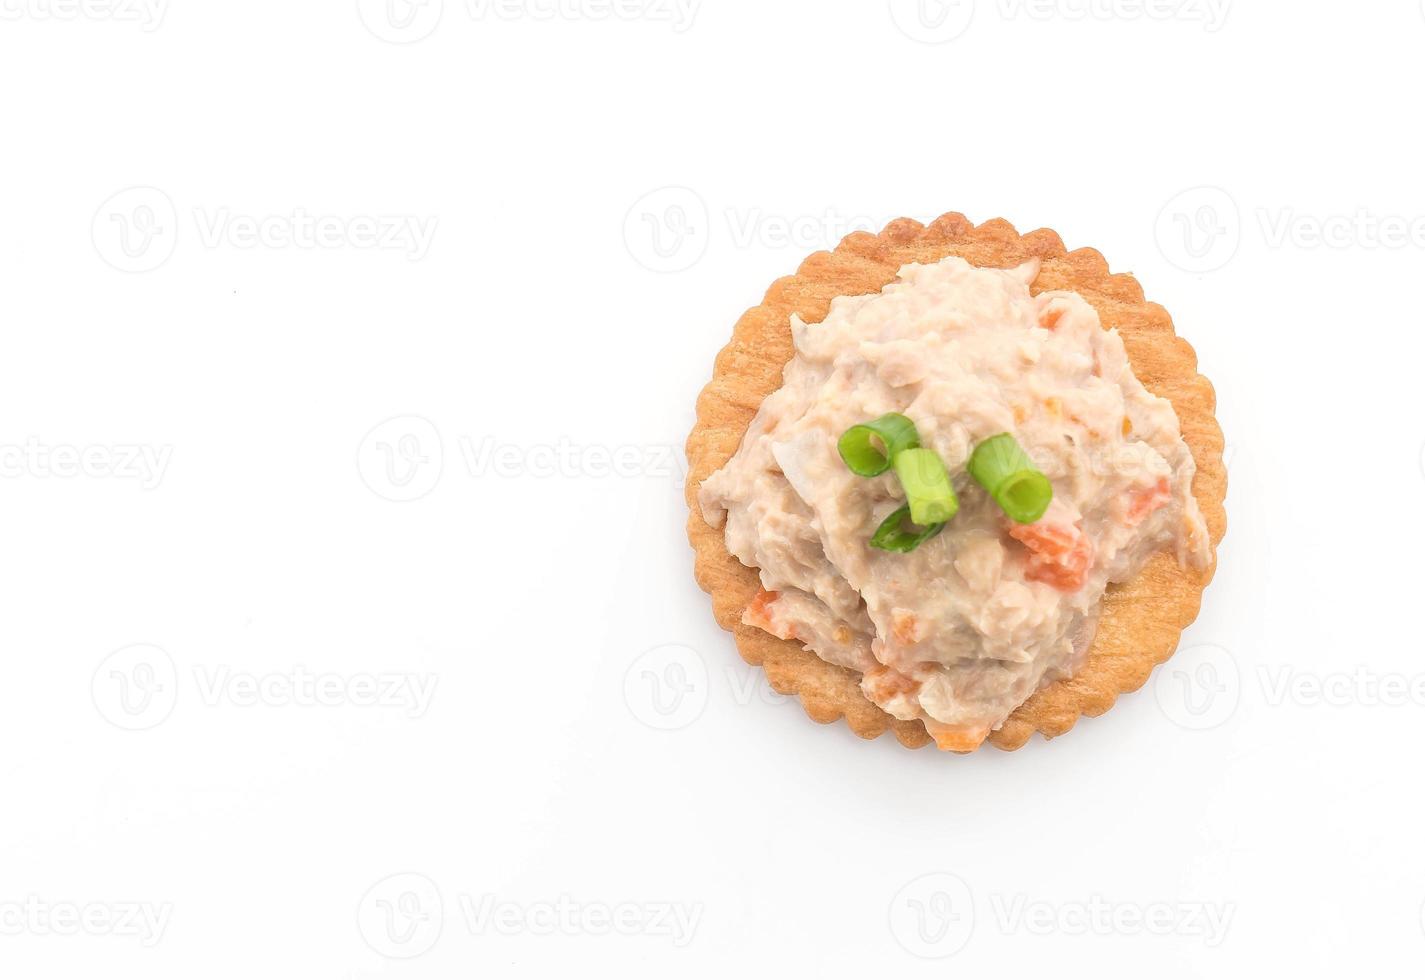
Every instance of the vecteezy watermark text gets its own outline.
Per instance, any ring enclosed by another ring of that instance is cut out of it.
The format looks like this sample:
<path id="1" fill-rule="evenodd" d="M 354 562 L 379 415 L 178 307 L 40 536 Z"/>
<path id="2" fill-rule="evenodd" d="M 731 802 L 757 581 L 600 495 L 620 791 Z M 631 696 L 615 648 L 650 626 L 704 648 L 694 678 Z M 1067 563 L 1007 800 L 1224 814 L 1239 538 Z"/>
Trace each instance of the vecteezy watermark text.
<path id="1" fill-rule="evenodd" d="M 502 936 L 533 935 L 597 936 L 614 935 L 668 938 L 676 948 L 686 947 L 691 942 L 703 912 L 702 903 L 581 901 L 565 894 L 555 899 L 520 902 L 500 899 L 490 894 L 475 895 L 461 894 L 458 903 L 468 931 L 473 935 L 497 934 Z"/>
<path id="2" fill-rule="evenodd" d="M 396 671 L 360 672 L 313 671 L 303 665 L 263 672 L 239 670 L 228 664 L 198 664 L 191 667 L 191 684 L 200 704 L 209 708 L 339 708 L 384 709 L 400 713 L 410 719 L 422 719 L 430 708 L 439 683 L 436 674 Z M 152 729 L 171 717 L 184 680 L 173 658 L 164 649 L 148 644 L 137 644 L 114 651 L 99 664 L 91 679 L 91 695 L 99 715 L 117 727 L 132 731 Z"/>
<path id="3" fill-rule="evenodd" d="M 687 469 L 676 447 L 664 444 L 588 444 L 561 437 L 551 442 L 524 443 L 500 439 L 492 435 L 458 434 L 455 447 L 465 476 L 472 479 L 682 479 Z M 378 496 L 390 501 L 407 502 L 427 496 L 440 482 L 447 471 L 445 442 L 437 425 L 421 416 L 401 416 L 384 421 L 369 431 L 358 446 L 357 467 L 363 483 Z"/>
<path id="4" fill-rule="evenodd" d="M 200 701 L 211 708 L 225 704 L 237 707 L 267 706 L 276 707 L 379 707 L 399 709 L 409 717 L 418 719 L 426 713 L 434 696 L 438 680 L 435 675 L 391 672 L 343 674 L 332 672 L 313 672 L 300 665 L 290 670 L 261 673 L 235 671 L 229 665 L 201 666 L 194 667 L 193 675 Z"/>
<path id="5" fill-rule="evenodd" d="M 173 909 L 172 903 L 50 901 L 33 894 L 20 901 L 0 901 L 0 936 L 69 937 L 73 936 L 112 937 L 137 940 L 142 947 L 153 947 L 161 941 L 169 925 Z"/>
<path id="6" fill-rule="evenodd" d="M 995 921 L 1003 934 L 1098 936 L 1179 936 L 1197 940 L 1210 949 L 1222 944 L 1236 911 L 1233 903 L 1187 902 L 1113 902 L 1096 895 L 1088 899 L 1058 902 L 1029 898 L 1023 895 L 1007 896 L 995 895 L 990 897 Z"/>
<path id="7" fill-rule="evenodd" d="M 1425 673 L 1383 672 L 1364 665 L 1348 670 L 1319 673 L 1304 671 L 1292 665 L 1260 665 L 1257 670 L 1257 677 L 1265 705 L 1273 707 L 1292 705 L 1303 707 L 1354 707 L 1377 708 L 1413 707 L 1425 708 Z"/>
<path id="8" fill-rule="evenodd" d="M 579 899 L 568 894 L 530 901 L 516 900 L 489 893 L 461 892 L 456 895 L 454 909 L 466 935 L 481 937 L 551 936 L 590 937 L 647 937 L 683 948 L 692 942 L 704 911 L 702 904 L 670 901 L 611 901 Z M 438 885 L 426 875 L 409 872 L 384 878 L 368 889 L 357 905 L 357 925 L 362 938 L 374 952 L 391 959 L 412 959 L 430 950 L 445 931 L 448 908 Z"/>
<path id="9" fill-rule="evenodd" d="M 368 31 L 381 40 L 396 44 L 414 43 L 430 36 L 449 15 L 461 14 L 468 22 L 481 23 L 526 21 L 531 22 L 643 22 L 669 25 L 674 33 L 682 34 L 692 27 L 702 0 L 357 0 L 360 17 Z"/>
<path id="10" fill-rule="evenodd" d="M 259 216 L 236 214 L 226 207 L 210 211 L 200 208 L 193 211 L 201 242 L 206 248 L 215 249 L 225 245 L 239 249 L 269 248 L 274 249 L 374 249 L 401 252 L 411 261 L 420 261 L 428 254 L 438 223 L 436 218 L 407 215 L 336 216 L 311 214 L 299 207 L 288 213 Z"/>
<path id="11" fill-rule="evenodd" d="M 1291 664 L 1259 664 L 1251 671 L 1243 671 L 1229 650 L 1214 644 L 1198 644 L 1180 651 L 1154 675 L 1153 688 L 1160 707 L 1169 719 L 1185 729 L 1200 731 L 1218 728 L 1235 716 L 1244 701 L 1269 709 L 1425 709 L 1425 672 L 1388 671 L 1364 664 L 1347 669 L 1318 671 Z"/>
<path id="12" fill-rule="evenodd" d="M 1309 213 L 1290 206 L 1257 207 L 1250 212 L 1262 245 L 1269 249 L 1400 250 L 1425 248 L 1425 214 L 1383 213 L 1359 207 L 1348 213 Z M 1241 208 L 1233 195 L 1221 187 L 1203 185 L 1182 191 L 1169 200 L 1159 213 L 1154 234 L 1160 251 L 1171 264 L 1191 273 L 1206 273 L 1222 268 L 1234 259 L 1252 222 L 1244 222 Z"/>
<path id="13" fill-rule="evenodd" d="M 82 20 L 128 24 L 136 24 L 145 32 L 155 31 L 161 26 L 168 6 L 168 0 L 0 0 L 0 21 L 55 21 L 70 22 Z"/>
<path id="14" fill-rule="evenodd" d="M 1227 18 L 1232 0 L 994 0 L 999 16 L 1006 20 L 1016 19 L 1082 21 L 1180 21 L 1201 24 L 1206 32 L 1213 33 L 1221 29 Z"/>
<path id="15" fill-rule="evenodd" d="M 893 938 L 903 949 L 921 958 L 940 959 L 956 955 L 970 943 L 980 923 L 1005 936 L 1173 936 L 1195 940 L 1210 948 L 1223 944 L 1237 909 L 1234 903 L 1195 901 L 1113 901 L 1095 893 L 1084 899 L 1053 900 L 1019 893 L 993 893 L 979 897 L 987 900 L 989 916 L 966 880 L 944 871 L 919 876 L 902 886 L 890 901 L 889 926 Z"/>
<path id="16" fill-rule="evenodd" d="M 1298 212 L 1294 207 L 1272 209 L 1258 208 L 1256 214 L 1265 243 L 1272 248 L 1291 246 L 1302 249 L 1323 247 L 1337 249 L 1384 249 L 1425 248 L 1425 215 L 1381 215 L 1362 208 L 1350 214 L 1315 215 Z"/>
<path id="17" fill-rule="evenodd" d="M 523 20 L 546 21 L 558 20 L 577 21 L 644 21 L 668 24 L 675 33 L 683 33 L 693 25 L 702 0 L 463 0 L 464 9 L 471 19 L 479 21 L 494 19 L 509 21 Z"/>
<path id="18" fill-rule="evenodd" d="M 205 249 L 318 251 L 348 249 L 397 253 L 413 263 L 427 258 L 438 228 L 438 217 L 388 213 L 347 215 L 317 214 L 300 207 L 260 214 L 238 212 L 228 207 L 197 207 L 190 209 L 194 238 Z M 123 272 L 148 273 L 162 266 L 173 255 L 182 236 L 183 214 L 165 192 L 155 187 L 131 187 L 114 194 L 97 208 L 90 227 L 96 253 L 111 266 Z"/>
<path id="19" fill-rule="evenodd" d="M 889 0 L 891 19 L 898 29 L 911 40 L 927 44 L 947 43 L 963 35 L 975 20 L 978 6 L 1005 22 L 1025 20 L 1041 21 L 1154 22 L 1174 21 L 1200 24 L 1208 34 L 1220 30 L 1227 18 L 1231 0 L 999 0 L 977 4 L 975 0 Z"/>
<path id="20" fill-rule="evenodd" d="M 173 456 L 173 447 L 135 444 L 94 444 L 82 445 L 41 443 L 36 437 L 30 437 L 22 444 L 0 444 L 0 479 L 71 479 L 79 478 L 133 480 L 145 491 L 158 488 Z"/>
<path id="21" fill-rule="evenodd" d="M 457 440 L 467 471 L 472 477 L 492 476 L 506 478 L 529 476 L 536 478 L 635 478 L 682 477 L 685 468 L 672 445 L 599 444 L 581 444 L 562 437 L 553 443 L 529 445 L 511 442 L 503 442 L 492 436 L 474 437 L 462 435 Z"/>

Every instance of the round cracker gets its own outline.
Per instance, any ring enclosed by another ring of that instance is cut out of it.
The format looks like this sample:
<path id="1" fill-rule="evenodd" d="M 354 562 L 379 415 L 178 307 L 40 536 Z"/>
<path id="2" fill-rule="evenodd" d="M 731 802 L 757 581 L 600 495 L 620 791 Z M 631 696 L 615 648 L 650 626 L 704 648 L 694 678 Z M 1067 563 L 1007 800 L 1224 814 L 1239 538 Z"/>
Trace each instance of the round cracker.
<path id="1" fill-rule="evenodd" d="M 897 720 L 863 697 L 858 673 L 826 662 L 797 644 L 740 623 L 743 611 L 760 587 L 757 569 L 743 565 L 726 550 L 723 531 L 706 524 L 696 503 L 698 486 L 733 455 L 762 400 L 781 385 L 783 369 L 793 355 L 789 320 L 794 313 L 810 324 L 823 321 L 835 296 L 878 293 L 905 264 L 959 256 L 977 266 L 1008 268 L 1037 256 L 1043 263 L 1032 292 L 1061 289 L 1079 292 L 1098 312 L 1105 328 L 1119 330 L 1136 375 L 1150 391 L 1172 401 L 1198 469 L 1192 487 L 1208 526 L 1214 556 L 1205 570 L 1182 569 L 1170 554 L 1159 552 L 1133 581 L 1108 588 L 1099 625 L 1086 665 L 1075 676 L 1045 687 L 1020 706 L 988 740 L 1000 749 L 1015 750 L 1036 730 L 1051 738 L 1070 730 L 1081 715 L 1097 716 L 1110 708 L 1121 693 L 1134 691 L 1175 651 L 1181 632 L 1197 615 L 1203 590 L 1215 571 L 1215 550 L 1225 531 L 1223 437 L 1214 415 L 1215 397 L 1211 383 L 1197 372 L 1196 352 L 1176 334 L 1169 314 L 1161 307 L 1145 300 L 1139 283 L 1129 274 L 1110 275 L 1104 256 L 1088 247 L 1067 253 L 1058 234 L 1045 228 L 1022 235 L 1001 218 L 974 227 L 962 214 L 950 213 L 925 226 L 909 218 L 893 221 L 877 236 L 864 231 L 847 236 L 833 251 L 810 255 L 795 274 L 773 283 L 761 304 L 740 317 L 731 340 L 716 358 L 714 375 L 697 400 L 697 422 L 687 442 L 689 532 L 698 584 L 711 595 L 717 623 L 734 634 L 739 653 L 750 664 L 763 666 L 775 691 L 799 696 L 809 717 L 824 724 L 844 717 L 854 733 L 870 740 L 889 730 L 907 747 L 918 748 L 932 740 L 920 722 Z"/>

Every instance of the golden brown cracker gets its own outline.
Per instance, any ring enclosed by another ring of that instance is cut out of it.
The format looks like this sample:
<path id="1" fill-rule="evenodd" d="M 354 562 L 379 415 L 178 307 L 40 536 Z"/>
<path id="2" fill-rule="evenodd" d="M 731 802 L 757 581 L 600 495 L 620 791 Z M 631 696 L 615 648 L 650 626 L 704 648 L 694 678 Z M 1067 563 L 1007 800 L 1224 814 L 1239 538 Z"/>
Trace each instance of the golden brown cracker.
<path id="1" fill-rule="evenodd" d="M 1138 282 L 1129 274 L 1111 274 L 1101 253 L 1089 248 L 1067 252 L 1058 234 L 1045 228 L 1022 235 L 1001 218 L 974 227 L 964 216 L 951 212 L 926 225 L 900 218 L 875 235 L 863 231 L 847 236 L 833 251 L 811 254 L 795 274 L 772 283 L 761 305 L 748 310 L 736 324 L 732 339 L 716 358 L 713 377 L 697 399 L 697 422 L 687 442 L 689 470 L 685 493 L 691 510 L 688 526 L 698 584 L 710 594 L 717 623 L 734 634 L 739 653 L 750 664 L 763 666 L 775 691 L 799 696 L 809 717 L 825 724 L 844 716 L 853 732 L 869 740 L 890 729 L 901 743 L 914 749 L 932 741 L 921 723 L 894 719 L 862 695 L 857 672 L 830 664 L 795 643 L 742 624 L 742 613 L 760 587 L 757 572 L 727 553 L 723 532 L 705 523 L 696 502 L 698 486 L 733 455 L 762 399 L 780 386 L 783 369 L 793 354 L 789 320 L 794 313 L 810 324 L 824 320 L 833 297 L 879 292 L 907 262 L 929 263 L 954 254 L 977 266 L 1009 268 L 1037 256 L 1043 263 L 1032 290 L 1064 289 L 1077 292 L 1096 308 L 1105 327 L 1119 330 L 1136 374 L 1149 390 L 1172 401 L 1198 469 L 1192 489 L 1207 522 L 1214 558 L 1205 570 L 1183 569 L 1168 553 L 1158 553 L 1133 581 L 1108 588 L 1098 630 L 1084 667 L 1075 676 L 1042 689 L 1020 706 L 988 740 L 1000 749 L 1015 750 L 1036 730 L 1051 738 L 1071 729 L 1080 715 L 1097 716 L 1111 707 L 1119 694 L 1136 690 L 1176 649 L 1181 632 L 1197 615 L 1203 590 L 1215 570 L 1215 548 L 1225 532 L 1223 438 L 1214 416 L 1215 396 L 1211 384 L 1197 372 L 1196 354 L 1188 343 L 1175 335 L 1171 318 L 1161 306 L 1145 301 Z"/>

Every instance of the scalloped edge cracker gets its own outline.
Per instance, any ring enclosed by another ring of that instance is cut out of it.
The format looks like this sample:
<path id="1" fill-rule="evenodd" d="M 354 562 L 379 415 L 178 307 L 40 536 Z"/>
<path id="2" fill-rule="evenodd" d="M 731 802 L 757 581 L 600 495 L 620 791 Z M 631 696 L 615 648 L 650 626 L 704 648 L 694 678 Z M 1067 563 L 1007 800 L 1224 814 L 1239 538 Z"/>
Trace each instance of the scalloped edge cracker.
<path id="1" fill-rule="evenodd" d="M 974 227 L 962 214 L 949 213 L 927 225 L 905 218 L 891 222 L 878 236 L 863 231 L 847 236 L 833 251 L 811 254 L 795 274 L 772 283 L 762 303 L 740 317 L 731 340 L 716 357 L 714 375 L 697 399 L 697 420 L 687 442 L 688 535 L 695 552 L 696 581 L 711 596 L 716 622 L 733 634 L 744 661 L 763 667 L 774 690 L 798 696 L 811 719 L 825 724 L 844 717 L 852 731 L 868 740 L 891 730 L 902 744 L 915 749 L 932 741 L 921 723 L 896 720 L 861 695 L 856 672 L 827 663 L 797 644 L 741 624 L 741 614 L 759 588 L 758 573 L 727 553 L 723 532 L 705 523 L 695 501 L 699 484 L 733 455 L 761 401 L 781 385 L 783 369 L 793 354 L 789 320 L 794 313 L 810 324 L 824 320 L 833 297 L 878 292 L 908 262 L 928 263 L 955 254 L 978 266 L 1008 268 L 1038 256 L 1043 266 L 1031 290 L 1067 289 L 1077 292 L 1096 308 L 1105 327 L 1119 330 L 1136 374 L 1149 390 L 1172 401 L 1198 469 L 1192 487 L 1209 529 L 1214 559 L 1202 572 L 1180 568 L 1171 555 L 1159 552 L 1133 581 L 1109 588 L 1089 659 L 1079 674 L 1038 691 L 987 740 L 1005 751 L 1021 747 L 1036 730 L 1051 738 L 1070 730 L 1081 715 L 1096 716 L 1108 710 L 1120 694 L 1140 689 L 1155 667 L 1174 654 L 1182 630 L 1198 615 L 1202 592 L 1215 570 L 1215 550 L 1225 531 L 1223 437 L 1214 415 L 1215 390 L 1198 372 L 1195 351 L 1176 334 L 1166 309 L 1145 300 L 1140 285 L 1130 274 L 1110 274 L 1104 256 L 1090 248 L 1067 252 L 1058 234 L 1045 228 L 1022 235 L 1001 218 Z"/>

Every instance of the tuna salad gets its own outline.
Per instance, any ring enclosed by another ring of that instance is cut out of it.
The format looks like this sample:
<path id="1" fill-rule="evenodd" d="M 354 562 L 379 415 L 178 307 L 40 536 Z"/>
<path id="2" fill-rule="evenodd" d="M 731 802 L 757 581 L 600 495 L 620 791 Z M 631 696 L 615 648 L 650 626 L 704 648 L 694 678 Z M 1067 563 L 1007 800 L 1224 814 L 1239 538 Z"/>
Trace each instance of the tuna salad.
<path id="1" fill-rule="evenodd" d="M 1170 549 L 1182 564 L 1203 567 L 1211 558 L 1206 525 L 1191 492 L 1195 466 L 1171 403 L 1148 392 L 1134 375 L 1118 332 L 1104 330 L 1095 309 L 1075 292 L 1030 293 L 1039 262 L 988 270 L 951 256 L 933 264 L 909 264 L 878 294 L 836 298 L 822 323 L 791 321 L 795 355 L 785 368 L 782 386 L 762 403 L 734 456 L 700 486 L 699 502 L 706 521 L 725 530 L 726 547 L 743 563 L 759 570 L 762 589 L 743 614 L 743 623 L 801 644 L 824 660 L 859 672 L 864 696 L 896 718 L 922 721 L 941 749 L 972 751 L 1039 688 L 1073 674 L 1086 658 L 1107 586 L 1132 578 L 1156 552 Z M 987 481 L 976 449 L 1010 447 L 1043 490 L 1028 513 Z M 899 432 L 867 423 L 899 418 L 909 444 L 938 471 L 913 483 L 899 455 L 889 464 Z M 855 428 L 888 458 L 882 472 L 854 470 L 844 442 Z M 939 523 L 899 532 L 907 504 Z M 900 545 L 885 545 L 887 531 L 899 533 Z M 940 494 L 935 508 L 916 493 Z"/>

